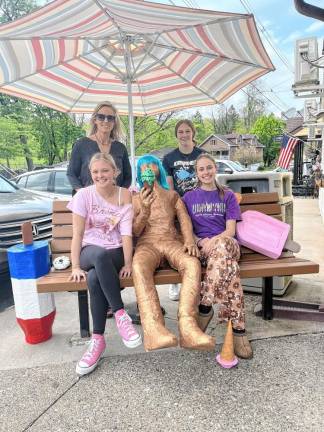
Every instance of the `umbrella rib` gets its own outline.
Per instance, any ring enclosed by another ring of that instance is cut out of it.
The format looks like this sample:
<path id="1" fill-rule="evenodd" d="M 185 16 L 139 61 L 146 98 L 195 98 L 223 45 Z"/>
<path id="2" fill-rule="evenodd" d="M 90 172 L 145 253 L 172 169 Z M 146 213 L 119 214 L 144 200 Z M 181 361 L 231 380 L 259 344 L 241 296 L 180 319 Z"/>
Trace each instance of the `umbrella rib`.
<path id="1" fill-rule="evenodd" d="M 121 29 L 117 23 L 116 23 L 114 18 L 113 17 L 102 5 L 99 0 L 93 0 L 93 3 L 98 6 L 98 7 L 104 14 L 108 19 L 109 20 L 115 25 L 120 35 L 124 34 L 123 33 Z"/>
<path id="2" fill-rule="evenodd" d="M 146 58 L 147 58 L 155 44 L 157 39 L 159 38 L 159 34 L 157 34 L 154 40 L 150 41 L 150 45 L 148 49 L 145 53 L 145 54 L 139 63 L 136 68 L 135 68 L 134 64 L 134 76 L 136 76 L 137 71 Z M 136 43 L 133 44 L 136 45 L 138 48 L 138 44 Z"/>
<path id="3" fill-rule="evenodd" d="M 235 17 L 232 17 L 220 18 L 208 21 L 203 21 L 196 24 L 195 24 L 180 26 L 172 28 L 159 32 L 159 34 L 166 34 L 175 31 L 180 30 L 184 30 L 193 29 L 198 27 L 203 26 L 214 24 L 221 24 L 223 23 L 237 21 L 243 19 L 248 19 L 254 16 L 251 14 L 242 14 Z"/>
<path id="4" fill-rule="evenodd" d="M 184 48 L 168 46 L 163 44 L 156 43 L 155 46 L 162 48 L 171 50 L 173 51 L 182 52 L 199 56 L 225 60 L 231 63 L 233 63 L 240 64 L 257 68 L 261 68 L 266 70 L 270 69 L 269 68 L 256 63 L 252 63 L 247 61 L 236 59 L 231 58 L 226 56 L 223 56 L 219 54 L 207 53 L 205 52 L 192 50 Z"/>
<path id="5" fill-rule="evenodd" d="M 97 77 L 99 76 L 102 71 L 103 70 L 99 70 L 98 72 L 89 83 L 84 90 L 80 93 L 79 97 L 75 100 L 68 111 L 70 113 L 83 96 L 85 94 L 86 90 L 88 90 Z M 102 67 L 105 67 L 107 63 L 108 62 L 106 62 L 105 66 Z"/>
<path id="6" fill-rule="evenodd" d="M 99 49 L 95 51 L 102 56 L 105 61 L 106 61 L 106 65 L 109 64 L 117 71 L 117 75 L 116 76 L 121 79 L 122 79 L 123 75 L 122 71 L 113 63 L 111 59 L 114 57 L 115 52 L 113 52 L 111 56 L 108 59 Z M 89 40 L 88 43 L 92 46 L 93 46 L 91 42 Z M 102 46 L 101 49 L 106 46 L 105 44 L 105 46 Z M 107 43 L 107 47 L 108 45 Z"/>
<path id="7" fill-rule="evenodd" d="M 137 74 L 134 75 L 134 79 L 135 79 L 143 75 L 148 71 L 158 64 L 159 64 L 173 53 L 167 52 L 169 53 L 164 54 L 160 59 L 156 60 Z"/>
<path id="8" fill-rule="evenodd" d="M 156 58 L 153 54 L 150 54 L 157 62 L 161 64 L 182 80 L 189 84 L 191 85 L 189 86 L 196 88 L 196 90 L 203 94 L 209 99 L 215 102 L 216 104 L 219 103 L 218 100 L 209 95 L 208 93 L 198 87 L 190 81 L 181 75 L 173 69 L 166 65 L 165 62 L 160 59 Z"/>

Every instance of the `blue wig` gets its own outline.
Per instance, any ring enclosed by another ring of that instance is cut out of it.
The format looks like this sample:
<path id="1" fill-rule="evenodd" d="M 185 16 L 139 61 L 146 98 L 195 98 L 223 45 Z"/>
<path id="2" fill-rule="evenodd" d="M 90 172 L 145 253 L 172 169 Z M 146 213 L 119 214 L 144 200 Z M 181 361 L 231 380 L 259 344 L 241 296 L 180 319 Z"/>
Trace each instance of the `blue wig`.
<path id="1" fill-rule="evenodd" d="M 160 186 L 165 189 L 168 190 L 170 189 L 166 178 L 167 176 L 164 168 L 161 162 L 156 156 L 152 155 L 145 155 L 141 157 L 140 157 L 137 163 L 137 182 L 140 188 L 144 187 L 143 186 L 143 183 L 141 179 L 141 166 L 144 164 L 154 164 L 158 167 L 160 174 L 159 178 L 157 180 Z"/>

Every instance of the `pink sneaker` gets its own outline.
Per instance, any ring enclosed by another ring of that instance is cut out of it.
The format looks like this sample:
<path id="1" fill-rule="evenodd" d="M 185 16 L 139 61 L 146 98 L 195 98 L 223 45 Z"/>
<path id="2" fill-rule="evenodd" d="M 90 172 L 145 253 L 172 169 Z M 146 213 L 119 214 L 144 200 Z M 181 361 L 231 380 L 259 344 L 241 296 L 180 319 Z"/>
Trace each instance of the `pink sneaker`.
<path id="1" fill-rule="evenodd" d="M 138 346 L 142 343 L 142 339 L 140 334 L 136 330 L 133 325 L 131 319 L 124 309 L 119 309 L 115 314 L 115 318 L 118 331 L 126 347 L 130 348 L 134 348 Z"/>
<path id="2" fill-rule="evenodd" d="M 91 372 L 95 369 L 98 364 L 101 357 L 105 350 L 106 346 L 105 340 L 103 335 L 93 334 L 91 339 L 87 350 L 84 354 L 81 359 L 78 363 L 76 367 L 76 373 L 79 375 L 85 375 Z"/>

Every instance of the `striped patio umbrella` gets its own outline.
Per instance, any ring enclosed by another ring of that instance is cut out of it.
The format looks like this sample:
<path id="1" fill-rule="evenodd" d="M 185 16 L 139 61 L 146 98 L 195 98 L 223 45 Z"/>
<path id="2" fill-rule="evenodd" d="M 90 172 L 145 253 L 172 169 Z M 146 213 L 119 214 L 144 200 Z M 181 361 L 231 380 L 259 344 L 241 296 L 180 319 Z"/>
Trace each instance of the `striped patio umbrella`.
<path id="1" fill-rule="evenodd" d="M 150 115 L 171 110 L 220 103 L 246 85 L 274 68 L 262 44 L 252 15 L 238 14 L 186 8 L 148 2 L 140 0 L 56 0 L 46 6 L 16 21 L 0 26 L 0 92 L 30 100 L 63 112 L 84 113 L 91 112 L 98 102 L 108 99 L 118 107 L 120 114 L 129 114 L 131 155 L 134 162 L 133 115 Z"/>

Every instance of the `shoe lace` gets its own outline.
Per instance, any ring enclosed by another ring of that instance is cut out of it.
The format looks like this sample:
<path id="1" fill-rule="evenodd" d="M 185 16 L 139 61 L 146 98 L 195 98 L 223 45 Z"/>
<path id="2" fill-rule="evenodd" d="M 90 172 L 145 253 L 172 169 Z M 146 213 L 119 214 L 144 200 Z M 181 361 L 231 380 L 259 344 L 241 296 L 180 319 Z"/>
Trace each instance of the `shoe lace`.
<path id="1" fill-rule="evenodd" d="M 118 327 L 125 331 L 129 337 L 137 334 L 137 333 L 133 326 L 131 319 L 126 312 L 125 314 L 124 314 L 118 318 Z"/>
<path id="2" fill-rule="evenodd" d="M 86 359 L 90 359 L 98 352 L 99 348 L 99 341 L 96 339 L 91 339 L 89 346 L 87 350 L 84 354 L 82 359 L 84 360 Z"/>

